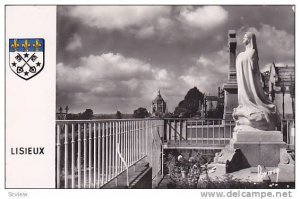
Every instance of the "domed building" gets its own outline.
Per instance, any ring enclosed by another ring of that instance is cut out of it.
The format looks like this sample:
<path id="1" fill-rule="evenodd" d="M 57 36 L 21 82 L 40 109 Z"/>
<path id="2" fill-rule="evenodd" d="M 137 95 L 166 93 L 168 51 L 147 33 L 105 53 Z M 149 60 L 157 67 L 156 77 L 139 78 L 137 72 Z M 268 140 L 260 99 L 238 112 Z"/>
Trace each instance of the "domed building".
<path id="1" fill-rule="evenodd" d="M 160 91 L 159 89 L 157 97 L 152 101 L 151 110 L 152 110 L 151 114 L 152 116 L 156 116 L 160 117 L 164 114 L 166 113 L 167 108 L 167 104 L 162 97 L 160 93 Z"/>

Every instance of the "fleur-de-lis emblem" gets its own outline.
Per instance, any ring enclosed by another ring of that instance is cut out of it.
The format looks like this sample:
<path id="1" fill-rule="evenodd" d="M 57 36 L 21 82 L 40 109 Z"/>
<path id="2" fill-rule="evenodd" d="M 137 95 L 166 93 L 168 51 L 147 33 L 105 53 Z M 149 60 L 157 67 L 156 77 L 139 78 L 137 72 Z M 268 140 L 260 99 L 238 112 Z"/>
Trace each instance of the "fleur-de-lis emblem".
<path id="1" fill-rule="evenodd" d="M 39 47 L 43 46 L 41 44 L 41 42 L 40 44 L 38 39 L 36 39 L 34 45 L 33 43 L 33 48 L 34 46 L 35 51 L 39 51 Z"/>
<path id="2" fill-rule="evenodd" d="M 20 46 L 18 42 L 17 43 L 17 39 L 14 39 L 14 41 L 12 45 L 10 46 L 15 50 L 13 51 L 18 51 L 19 46 Z"/>
<path id="3" fill-rule="evenodd" d="M 16 75 L 25 80 L 29 80 L 37 75 L 43 70 L 44 66 L 45 58 L 44 59 L 45 52 L 44 54 L 45 40 L 42 38 L 10 38 L 8 47 L 9 53 L 9 65 L 11 69 Z"/>
<path id="4" fill-rule="evenodd" d="M 30 44 L 27 39 L 26 39 L 24 43 L 23 45 L 22 43 L 22 47 L 23 47 L 25 51 L 29 51 L 28 50 L 30 46 Z"/>

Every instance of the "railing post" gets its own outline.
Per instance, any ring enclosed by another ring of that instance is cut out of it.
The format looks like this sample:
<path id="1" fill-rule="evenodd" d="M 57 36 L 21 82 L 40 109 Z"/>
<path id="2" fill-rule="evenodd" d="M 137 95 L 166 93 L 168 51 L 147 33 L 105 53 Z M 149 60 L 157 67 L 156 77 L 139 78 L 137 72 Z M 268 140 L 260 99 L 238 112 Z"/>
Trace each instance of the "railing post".
<path id="1" fill-rule="evenodd" d="M 102 164 L 101 169 L 101 186 L 103 186 L 104 182 L 104 176 L 105 158 L 106 160 L 105 155 L 105 142 L 104 144 L 105 138 L 105 124 L 103 121 L 102 126 L 102 132 L 101 130 L 102 137 L 101 135 L 102 139 L 102 153 L 101 166 Z"/>
<path id="2" fill-rule="evenodd" d="M 138 123 L 137 140 L 137 159 L 138 161 L 141 156 L 139 155 L 141 154 L 140 147 L 140 141 L 141 143 L 140 139 L 141 125 L 141 120 L 139 120 Z"/>
<path id="3" fill-rule="evenodd" d="M 115 155 L 116 143 L 115 145 L 116 141 L 116 136 L 115 138 L 116 133 L 116 129 L 115 122 L 112 122 L 112 143 L 111 156 L 112 174 L 112 178 L 116 177 L 115 176 L 115 168 L 116 164 L 115 161 Z"/>
<path id="4" fill-rule="evenodd" d="M 143 146 L 142 144 L 144 156 L 147 155 L 146 150 L 146 142 L 147 128 L 147 119 L 144 123 L 144 128 L 145 130 L 143 132 Z"/>
<path id="5" fill-rule="evenodd" d="M 109 164 L 108 168 L 109 174 L 108 178 L 109 180 L 111 179 L 112 165 L 112 156 L 111 158 L 112 152 L 111 154 L 112 148 L 112 124 L 113 123 L 109 122 L 109 147 L 108 152 Z"/>
<path id="6" fill-rule="evenodd" d="M 131 161 L 132 159 L 131 154 L 132 148 L 131 150 L 132 145 L 131 140 L 132 124 L 132 121 L 128 121 L 128 164 L 129 168 L 131 165 Z"/>
<path id="7" fill-rule="evenodd" d="M 136 137 L 137 127 L 138 129 L 137 121 L 133 121 L 134 128 L 133 132 L 132 136 L 133 135 L 132 139 L 133 143 L 133 161 L 131 162 L 135 163 L 136 157 L 137 142 Z M 134 168 L 135 170 L 135 166 L 134 164 Z"/>
<path id="8" fill-rule="evenodd" d="M 68 159 L 69 161 L 68 156 L 68 126 L 69 125 L 65 124 L 65 141 L 64 143 L 65 147 L 64 145 L 65 149 L 65 162 L 64 160 L 65 166 L 65 188 L 68 188 Z"/>
<path id="9" fill-rule="evenodd" d="M 166 142 L 169 142 L 170 140 L 170 130 L 169 123 L 169 119 L 167 119 L 166 121 L 165 119 L 166 131 Z"/>
<path id="10" fill-rule="evenodd" d="M 87 168 L 86 170 L 87 166 L 87 156 L 86 158 L 87 154 L 87 140 L 86 135 L 87 137 L 86 133 L 87 135 L 86 128 L 86 123 L 84 123 L 84 139 L 83 137 L 84 143 L 84 174 L 83 172 L 84 180 L 84 188 L 86 188 L 86 184 L 87 178 L 86 180 L 87 176 L 86 177 L 87 170 L 86 172 Z"/>
<path id="11" fill-rule="evenodd" d="M 81 140 L 82 142 L 81 137 L 81 126 L 79 122 L 78 124 L 78 141 L 77 139 L 78 143 L 78 152 L 77 159 L 78 163 L 77 161 L 78 169 L 78 188 L 81 188 Z"/>
<path id="12" fill-rule="evenodd" d="M 178 134 L 177 124 L 178 120 L 174 119 L 173 122 L 174 120 L 173 132 L 174 130 L 174 139 L 177 141 L 175 142 L 179 141 L 178 138 L 179 135 Z"/>
<path id="13" fill-rule="evenodd" d="M 96 156 L 97 158 L 96 154 L 97 150 L 96 152 L 97 142 L 97 132 L 96 123 L 94 123 L 94 130 L 93 134 L 94 132 L 93 143 L 93 167 L 94 167 L 93 172 L 93 180 L 94 186 L 92 187 L 96 188 L 96 169 L 97 171 L 96 164 L 97 161 Z"/>
<path id="14" fill-rule="evenodd" d="M 137 144 L 136 145 L 137 149 L 136 150 L 136 160 L 139 160 L 140 154 L 140 147 L 139 149 L 140 145 L 140 142 L 139 138 L 140 128 L 141 128 L 140 123 L 142 121 L 139 121 L 141 120 L 137 121 L 137 125 L 136 140 Z"/>
<path id="15" fill-rule="evenodd" d="M 106 162 L 105 171 L 105 182 L 109 181 L 108 180 L 108 155 L 109 157 L 108 152 L 108 143 L 109 133 L 108 128 L 108 124 L 106 121 L 105 125 L 106 129 L 105 136 L 106 145 L 104 146 L 106 146 L 105 155 L 105 164 Z"/>
<path id="16" fill-rule="evenodd" d="M 122 121 L 120 121 L 120 152 L 124 157 L 124 122 Z M 121 173 L 123 170 L 123 166 L 122 161 L 120 156 L 120 163 Z"/>
<path id="17" fill-rule="evenodd" d="M 101 126 L 99 122 L 98 124 L 98 151 L 97 155 L 98 159 L 98 172 L 97 179 L 98 177 L 97 185 L 99 186 L 97 186 L 99 189 L 100 185 L 100 164 L 101 152 L 100 148 L 101 140 Z"/>
<path id="18" fill-rule="evenodd" d="M 180 144 L 182 139 L 183 141 L 182 137 L 183 139 L 182 135 L 183 127 L 183 121 L 181 120 L 179 120 L 179 126 L 178 124 L 179 132 L 179 142 Z"/>
<path id="19" fill-rule="evenodd" d="M 128 128 L 127 133 L 128 131 L 127 137 L 128 135 L 128 141 L 127 145 L 128 149 L 128 166 L 131 166 L 131 145 L 132 147 L 131 142 L 131 129 L 132 125 L 130 124 L 133 122 L 129 121 L 128 122 Z"/>
<path id="20" fill-rule="evenodd" d="M 138 147 L 137 146 L 138 142 L 137 141 L 137 137 L 138 125 L 138 121 L 139 120 L 135 121 L 135 130 L 133 135 L 134 147 L 134 154 L 133 152 L 134 156 L 133 155 L 134 159 L 134 163 L 135 163 L 137 159 L 136 155 L 137 156 Z M 134 169 L 136 169 L 136 163 L 134 166 Z"/>
<path id="21" fill-rule="evenodd" d="M 128 166 L 129 164 L 129 157 L 128 152 L 129 154 L 128 139 L 128 121 L 125 121 L 125 160 Z"/>
<path id="22" fill-rule="evenodd" d="M 60 132 L 60 128 L 61 128 L 59 124 L 57 124 L 57 138 L 56 147 L 57 145 L 56 150 L 56 174 L 57 172 L 56 179 L 56 188 L 60 188 L 61 172 L 61 165 L 60 167 L 61 161 L 61 149 Z"/>
<path id="23" fill-rule="evenodd" d="M 143 129 L 144 131 L 143 126 L 143 121 L 141 121 L 143 120 L 139 121 L 139 125 L 138 138 L 139 142 L 138 143 L 139 150 L 138 155 L 139 153 L 139 158 L 143 157 L 142 156 L 142 147 L 141 149 L 142 142 L 142 138 L 141 140 L 142 136 L 141 136 Z"/>
<path id="24" fill-rule="evenodd" d="M 149 159 L 148 156 L 148 141 L 149 127 L 149 121 L 146 121 L 146 126 L 145 141 L 145 153 L 147 156 L 147 161 Z"/>
<path id="25" fill-rule="evenodd" d="M 115 148 L 115 178 L 116 186 L 118 186 L 118 176 L 117 178 L 118 172 L 118 155 L 117 148 Z M 119 145 L 118 142 L 119 144 L 118 138 L 119 130 L 118 132 L 119 128 L 119 125 L 117 121 L 115 124 L 115 138 L 116 142 L 115 143 L 115 147 L 119 147 Z"/>
<path id="26" fill-rule="evenodd" d="M 130 165 L 131 167 L 131 121 L 128 121 L 128 130 L 127 128 L 128 135 L 127 133 L 128 139 L 127 147 L 128 149 L 128 155 L 127 153 L 128 157 L 128 162 L 127 162 L 129 167 Z"/>
<path id="27" fill-rule="evenodd" d="M 218 135 L 219 139 L 219 145 L 221 145 L 221 135 L 220 131 L 221 127 L 220 128 L 221 122 L 221 120 L 218 120 L 218 124 L 219 134 L 218 132 L 219 136 Z"/>
<path id="28" fill-rule="evenodd" d="M 133 138 L 134 130 L 134 121 L 131 121 L 131 125 L 130 138 L 130 166 L 131 166 L 133 162 L 134 148 L 134 142 Z"/>
<path id="29" fill-rule="evenodd" d="M 201 120 L 201 124 L 202 136 L 201 135 L 202 145 L 204 142 L 204 131 L 203 120 Z"/>
<path id="30" fill-rule="evenodd" d="M 140 120 L 136 121 L 136 127 L 135 140 L 136 144 L 134 145 L 136 146 L 135 153 L 135 163 L 138 159 L 139 161 L 139 134 L 138 136 L 139 132 L 140 124 L 139 126 L 140 121 L 138 121 Z"/>
<path id="31" fill-rule="evenodd" d="M 71 184 L 72 188 L 75 188 L 75 144 L 74 129 L 74 124 L 71 124 Z"/>
<path id="32" fill-rule="evenodd" d="M 164 174 L 164 169 L 163 171 L 164 167 L 164 149 L 162 144 L 161 149 L 161 174 L 163 178 Z"/>
<path id="33" fill-rule="evenodd" d="M 226 143 L 226 130 L 227 122 L 228 121 L 224 120 L 223 134 L 224 140 L 224 146 Z"/>
<path id="34" fill-rule="evenodd" d="M 185 136 L 186 141 L 187 139 L 187 120 L 183 120 L 183 128 Z"/>
<path id="35" fill-rule="evenodd" d="M 214 120 L 212 120 L 213 122 L 212 126 L 213 130 L 213 146 L 215 146 L 215 131 Z"/>
<path id="36" fill-rule="evenodd" d="M 206 131 L 207 135 L 207 144 L 209 144 L 209 120 L 207 120 L 207 133 Z"/>
<path id="37" fill-rule="evenodd" d="M 136 152 L 136 137 L 137 125 L 137 121 L 133 121 L 133 125 L 132 138 L 132 164 L 135 163 L 136 157 L 135 158 Z M 134 164 L 134 171 L 135 173 L 136 165 L 136 164 Z"/>
<path id="38" fill-rule="evenodd" d="M 89 136 L 88 140 L 89 156 L 88 158 L 89 162 L 89 183 L 88 187 L 91 188 L 91 173 L 92 169 L 91 166 L 92 168 L 91 161 L 92 151 L 91 147 L 92 137 L 92 125 L 93 124 L 89 123 Z"/>
<path id="39" fill-rule="evenodd" d="M 196 135 L 195 137 L 196 141 L 196 145 L 198 142 L 198 121 L 196 119 Z"/>

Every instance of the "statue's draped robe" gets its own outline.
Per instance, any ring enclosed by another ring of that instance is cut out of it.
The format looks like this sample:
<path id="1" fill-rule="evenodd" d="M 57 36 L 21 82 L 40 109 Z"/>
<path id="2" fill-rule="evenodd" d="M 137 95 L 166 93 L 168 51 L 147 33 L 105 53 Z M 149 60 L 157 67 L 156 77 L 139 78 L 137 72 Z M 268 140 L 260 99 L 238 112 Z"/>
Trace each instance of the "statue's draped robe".
<path id="1" fill-rule="evenodd" d="M 259 69 L 257 52 L 253 49 L 246 49 L 246 51 L 239 54 L 236 61 L 236 66 L 238 89 L 238 102 L 239 106 L 235 109 L 233 115 L 236 120 L 237 126 L 235 130 L 275 130 L 277 119 L 276 106 L 271 103 L 266 96 L 263 90 L 262 85 L 260 70 Z"/>

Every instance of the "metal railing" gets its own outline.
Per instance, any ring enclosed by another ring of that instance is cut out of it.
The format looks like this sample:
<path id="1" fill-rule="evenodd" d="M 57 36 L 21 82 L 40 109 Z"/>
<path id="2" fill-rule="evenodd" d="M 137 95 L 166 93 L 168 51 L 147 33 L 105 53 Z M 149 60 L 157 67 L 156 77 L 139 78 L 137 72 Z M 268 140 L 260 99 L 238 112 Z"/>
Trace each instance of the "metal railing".
<path id="1" fill-rule="evenodd" d="M 152 174 L 154 179 L 161 171 L 161 137 L 163 133 L 163 120 L 148 120 L 144 119 L 140 120 L 98 120 L 76 121 L 56 121 L 56 188 L 100 188 L 115 179 L 117 181 L 118 176 L 127 171 L 127 186 L 129 186 L 128 177 L 128 169 L 142 160 L 146 160 L 152 168 Z"/>
<path id="2" fill-rule="evenodd" d="M 181 144 L 186 144 L 190 145 L 193 144 L 197 144 L 200 146 L 207 146 L 211 147 L 218 146 L 222 147 L 229 143 L 232 136 L 233 129 L 235 125 L 234 121 L 230 120 L 214 119 L 193 120 L 189 119 L 175 119 L 165 119 L 165 129 L 164 142 L 174 143 Z"/>
<path id="3" fill-rule="evenodd" d="M 189 119 L 185 119 L 171 118 L 169 119 L 164 119 L 165 133 L 163 139 L 164 143 L 169 143 L 175 145 L 185 145 L 183 144 L 191 145 L 196 144 L 197 146 L 205 148 L 206 147 L 210 148 L 219 147 L 223 147 L 229 143 L 231 138 L 233 134 L 233 130 L 235 126 L 235 122 L 231 120 L 215 119 L 201 119 L 197 120 Z M 283 135 L 283 141 L 287 143 L 288 147 L 293 149 L 295 144 L 295 120 L 291 119 L 283 119 L 281 122 L 280 129 Z"/>
<path id="4" fill-rule="evenodd" d="M 100 188 L 112 181 L 117 180 L 120 175 L 125 172 L 127 173 L 127 186 L 129 186 L 128 175 L 129 168 L 141 161 L 145 160 L 152 169 L 152 181 L 157 183 L 163 174 L 162 164 L 163 154 L 163 145 L 167 143 L 178 145 L 182 145 L 187 144 L 191 146 L 198 146 L 217 149 L 224 147 L 229 143 L 232 136 L 233 129 L 235 125 L 234 121 L 218 119 L 192 120 L 187 119 L 147 119 L 125 120 L 98 120 L 72 121 L 62 120 L 56 122 L 56 188 Z M 281 121 L 281 131 L 283 134 L 283 141 L 285 141 L 290 149 L 294 149 L 295 141 L 295 120 L 286 120 Z"/>

